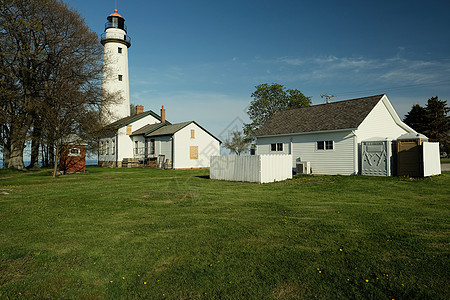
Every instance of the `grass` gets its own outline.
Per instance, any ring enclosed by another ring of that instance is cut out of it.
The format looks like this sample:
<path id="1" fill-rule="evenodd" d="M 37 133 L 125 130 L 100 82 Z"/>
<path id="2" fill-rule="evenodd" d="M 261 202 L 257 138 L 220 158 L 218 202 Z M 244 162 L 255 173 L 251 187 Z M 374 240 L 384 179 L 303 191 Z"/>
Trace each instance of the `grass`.
<path id="1" fill-rule="evenodd" d="M 300 299 L 318 298 L 333 299 L 449 299 L 449 211 L 450 173 L 431 178 L 419 179 L 388 177 L 304 176 L 283 182 L 260 185 L 256 184 L 208 180 L 208 170 L 111 169 L 90 167 L 88 174 L 66 175 L 52 180 L 48 171 L 0 171 L 0 298 L 12 299 L 31 298 L 72 298 L 95 299 L 113 298 L 188 299 Z"/>
<path id="2" fill-rule="evenodd" d="M 441 164 L 450 164 L 450 158 L 441 158 L 440 160 Z"/>

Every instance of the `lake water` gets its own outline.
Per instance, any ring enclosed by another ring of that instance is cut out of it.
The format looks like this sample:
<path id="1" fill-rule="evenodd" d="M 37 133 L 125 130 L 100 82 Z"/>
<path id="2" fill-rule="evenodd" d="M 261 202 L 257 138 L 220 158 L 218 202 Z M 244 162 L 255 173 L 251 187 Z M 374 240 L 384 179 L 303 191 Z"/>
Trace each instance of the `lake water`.
<path id="1" fill-rule="evenodd" d="M 86 165 L 97 165 L 98 162 L 97 159 L 93 159 L 95 160 L 86 160 Z M 0 160 L 0 168 L 3 168 L 3 160 Z M 28 166 L 30 162 L 31 161 L 24 161 L 25 166 Z"/>

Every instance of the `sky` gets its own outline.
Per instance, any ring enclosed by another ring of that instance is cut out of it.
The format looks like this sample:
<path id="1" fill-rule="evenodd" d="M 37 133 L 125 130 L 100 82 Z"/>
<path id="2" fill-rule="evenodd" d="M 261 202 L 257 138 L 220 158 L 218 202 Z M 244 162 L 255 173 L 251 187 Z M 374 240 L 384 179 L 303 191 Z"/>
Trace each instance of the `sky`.
<path id="1" fill-rule="evenodd" d="M 173 123 L 194 120 L 224 142 L 231 130 L 242 129 L 242 123 L 248 123 L 247 109 L 256 85 L 278 83 L 289 89 L 299 89 L 304 95 L 312 97 L 313 104 L 323 104 L 326 100 L 320 94 L 333 94 L 332 102 L 386 93 L 401 119 L 415 103 L 424 106 L 429 98 L 437 96 L 442 100 L 450 100 L 450 1 L 420 0 L 335 1 L 267 0 L 233 0 L 223 1 L 201 0 L 128 1 L 118 0 L 68 0 L 69 5 L 81 14 L 92 31 L 102 34 L 107 17 L 116 7 L 125 21 L 132 44 L 129 50 L 130 103 L 144 105 L 144 109 L 159 113 L 161 105 L 165 106 L 167 119 Z"/>

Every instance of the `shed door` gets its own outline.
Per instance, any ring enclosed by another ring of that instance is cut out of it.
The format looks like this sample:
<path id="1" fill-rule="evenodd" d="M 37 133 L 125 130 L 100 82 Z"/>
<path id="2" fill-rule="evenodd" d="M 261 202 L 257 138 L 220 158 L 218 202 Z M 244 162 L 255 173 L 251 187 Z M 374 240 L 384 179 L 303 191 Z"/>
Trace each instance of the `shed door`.
<path id="1" fill-rule="evenodd" d="M 389 176 L 390 164 L 390 159 L 387 147 L 388 147 L 388 143 L 383 141 L 378 142 L 362 142 L 362 175 L 383 176 Z"/>
<path id="2" fill-rule="evenodd" d="M 401 140 L 403 141 L 398 141 L 398 176 L 407 176 L 418 177 L 422 176 L 422 167 L 420 146 L 418 145 L 418 141 L 405 141 Z"/>

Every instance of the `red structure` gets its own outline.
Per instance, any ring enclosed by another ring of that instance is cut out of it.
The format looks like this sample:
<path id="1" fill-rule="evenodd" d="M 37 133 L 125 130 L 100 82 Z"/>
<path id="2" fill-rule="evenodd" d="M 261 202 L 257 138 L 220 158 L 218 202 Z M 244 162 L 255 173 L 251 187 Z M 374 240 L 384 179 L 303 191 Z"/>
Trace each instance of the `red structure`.
<path id="1" fill-rule="evenodd" d="M 60 159 L 60 163 L 59 167 L 61 172 L 65 173 L 85 173 L 86 169 L 86 145 L 67 145 L 63 146 Z"/>

